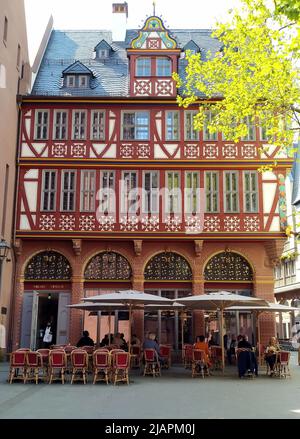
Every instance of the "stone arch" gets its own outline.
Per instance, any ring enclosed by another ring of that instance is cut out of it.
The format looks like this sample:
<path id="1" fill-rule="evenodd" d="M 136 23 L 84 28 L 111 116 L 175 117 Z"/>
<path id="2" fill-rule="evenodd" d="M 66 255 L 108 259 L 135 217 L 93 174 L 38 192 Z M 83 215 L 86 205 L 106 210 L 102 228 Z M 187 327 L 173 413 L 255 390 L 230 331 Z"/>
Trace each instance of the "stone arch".
<path id="1" fill-rule="evenodd" d="M 181 280 L 192 281 L 192 269 L 189 263 L 186 258 L 179 254 L 174 252 L 168 251 L 170 252 L 161 252 L 151 257 L 147 262 L 144 269 L 144 277 L 145 281 L 154 280 L 168 280 L 172 281 Z"/>
<path id="2" fill-rule="evenodd" d="M 26 263 L 24 271 L 24 281 L 33 280 L 49 280 L 70 281 L 72 277 L 72 270 L 71 265 L 68 259 L 62 253 L 52 250 L 47 250 L 43 251 L 40 251 L 30 258 Z"/>
<path id="3" fill-rule="evenodd" d="M 222 251 L 224 252 L 219 252 L 209 258 L 204 265 L 204 281 L 244 281 L 253 282 L 253 274 L 254 274 L 252 266 L 244 256 L 234 251 Z"/>
<path id="4" fill-rule="evenodd" d="M 103 251 L 91 257 L 85 266 L 84 273 L 84 280 L 130 280 L 132 276 L 132 269 L 130 264 L 127 258 L 121 254 L 117 252 L 111 251 Z"/>

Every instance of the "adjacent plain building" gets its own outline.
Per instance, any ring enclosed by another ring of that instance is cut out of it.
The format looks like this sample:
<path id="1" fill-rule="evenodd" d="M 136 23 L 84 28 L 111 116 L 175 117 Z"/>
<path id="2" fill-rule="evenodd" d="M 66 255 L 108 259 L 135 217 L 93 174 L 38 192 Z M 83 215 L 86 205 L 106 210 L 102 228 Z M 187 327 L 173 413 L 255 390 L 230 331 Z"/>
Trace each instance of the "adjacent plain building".
<path id="1" fill-rule="evenodd" d="M 0 241 L 11 248 L 8 254 L 8 258 L 3 260 L 0 269 L 0 324 L 4 325 L 8 333 L 9 322 L 11 314 L 15 260 L 13 248 L 14 226 L 16 169 L 18 125 L 20 111 L 17 99 L 18 94 L 27 94 L 30 86 L 31 74 L 28 55 L 24 0 L 1 0 L 0 15 Z"/>

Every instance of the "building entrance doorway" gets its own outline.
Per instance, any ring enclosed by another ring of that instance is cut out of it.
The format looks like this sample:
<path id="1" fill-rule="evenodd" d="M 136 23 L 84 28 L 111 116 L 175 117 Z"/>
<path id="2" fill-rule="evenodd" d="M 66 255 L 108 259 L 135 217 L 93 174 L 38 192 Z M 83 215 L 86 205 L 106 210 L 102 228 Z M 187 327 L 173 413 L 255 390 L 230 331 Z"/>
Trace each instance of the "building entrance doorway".
<path id="1" fill-rule="evenodd" d="M 22 318 L 21 340 L 20 347 L 27 348 L 34 350 L 44 347 L 43 341 L 44 333 L 47 323 L 51 323 L 51 328 L 53 334 L 51 344 L 65 344 L 69 343 L 69 319 L 70 311 L 67 307 L 70 303 L 70 292 L 38 291 L 28 291 L 24 293 L 23 303 Z"/>

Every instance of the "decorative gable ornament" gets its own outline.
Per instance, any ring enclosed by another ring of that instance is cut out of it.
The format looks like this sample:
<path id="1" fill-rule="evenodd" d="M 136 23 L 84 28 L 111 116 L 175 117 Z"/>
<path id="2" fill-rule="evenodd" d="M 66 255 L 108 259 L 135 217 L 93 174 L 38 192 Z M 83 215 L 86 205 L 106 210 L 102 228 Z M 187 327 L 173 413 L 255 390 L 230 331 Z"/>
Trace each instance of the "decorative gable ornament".
<path id="1" fill-rule="evenodd" d="M 153 16 L 147 19 L 143 27 L 139 32 L 139 36 L 132 40 L 130 48 L 135 49 L 141 49 L 152 50 L 163 49 L 168 50 L 177 48 L 177 43 L 175 39 L 170 36 L 169 31 L 165 27 L 161 19 L 155 16 Z"/>

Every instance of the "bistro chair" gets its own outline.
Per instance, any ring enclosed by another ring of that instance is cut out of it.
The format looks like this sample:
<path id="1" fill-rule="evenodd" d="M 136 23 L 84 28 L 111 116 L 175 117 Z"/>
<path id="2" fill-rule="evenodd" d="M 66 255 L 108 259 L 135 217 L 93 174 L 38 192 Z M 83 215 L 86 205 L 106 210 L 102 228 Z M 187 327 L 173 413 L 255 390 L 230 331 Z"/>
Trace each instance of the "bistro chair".
<path id="1" fill-rule="evenodd" d="M 72 374 L 71 383 L 72 385 L 74 381 L 83 381 L 85 385 L 86 383 L 86 377 L 88 366 L 89 357 L 86 351 L 82 349 L 77 349 L 72 351 L 71 356 Z M 75 376 L 78 375 L 77 377 Z"/>
<path id="2" fill-rule="evenodd" d="M 98 381 L 105 381 L 107 385 L 109 381 L 110 363 L 110 355 L 108 350 L 103 349 L 99 349 L 94 352 L 93 357 L 93 367 L 94 375 L 93 384 L 94 384 Z M 98 377 L 98 374 L 102 374 L 102 377 Z"/>
<path id="3" fill-rule="evenodd" d="M 135 367 L 140 368 L 141 364 L 141 347 L 137 345 L 132 345 L 130 351 L 130 359 L 131 367 Z"/>
<path id="4" fill-rule="evenodd" d="M 114 363 L 113 368 L 113 381 L 115 386 L 117 382 L 127 382 L 128 386 L 129 384 L 129 375 L 130 357 L 129 353 L 124 351 L 123 352 L 119 351 L 114 354 L 114 360 L 113 358 Z"/>
<path id="5" fill-rule="evenodd" d="M 38 349 L 36 352 L 40 354 L 42 358 L 43 369 L 44 371 L 44 376 L 49 378 L 49 361 L 50 349 L 49 349 L 41 348 L 43 349 Z"/>
<path id="6" fill-rule="evenodd" d="M 9 375 L 8 380 L 11 385 L 14 380 L 23 380 L 24 384 L 26 381 L 26 352 L 28 351 L 16 351 L 11 353 L 10 358 L 10 364 Z"/>
<path id="7" fill-rule="evenodd" d="M 200 376 L 200 374 L 204 380 L 204 372 L 205 366 L 208 370 L 208 366 L 205 361 L 205 352 L 202 350 L 193 349 L 192 354 L 192 379 L 196 376 Z"/>
<path id="8" fill-rule="evenodd" d="M 222 363 L 222 347 L 218 346 L 211 346 L 210 349 L 210 357 L 212 361 L 212 368 L 215 370 L 219 369 L 220 370 L 224 369 L 223 368 Z"/>
<path id="9" fill-rule="evenodd" d="M 191 344 L 185 344 L 183 347 L 183 360 L 184 368 L 186 369 L 191 368 L 192 364 L 192 357 L 193 345 Z"/>
<path id="10" fill-rule="evenodd" d="M 284 378 L 291 377 L 291 375 L 289 367 L 290 355 L 292 354 L 288 351 L 280 351 L 278 354 L 278 361 L 279 375 L 280 379 L 282 377 Z"/>
<path id="11" fill-rule="evenodd" d="M 65 346 L 64 350 L 67 355 L 71 354 L 72 351 L 78 348 L 75 346 L 67 345 L 69 346 Z"/>
<path id="12" fill-rule="evenodd" d="M 43 359 L 42 355 L 38 352 L 34 351 L 36 352 L 27 352 L 26 355 L 26 365 L 25 382 L 34 380 L 37 385 L 39 381 L 39 372 L 42 371 L 43 373 L 43 379 L 47 378 L 47 374 L 48 373 L 44 374 L 45 370 L 43 366 Z"/>
<path id="13" fill-rule="evenodd" d="M 148 349 L 144 349 L 144 359 L 145 363 L 144 368 L 144 376 L 148 375 L 152 375 L 153 377 L 160 376 L 161 376 L 161 369 L 159 360 L 158 355 L 155 349 L 154 349 L 146 348 Z"/>
<path id="14" fill-rule="evenodd" d="M 65 352 L 62 350 L 55 350 L 55 349 L 50 351 L 49 360 L 49 384 L 50 384 L 55 380 L 60 380 L 64 385 L 65 379 L 65 373 L 67 365 L 67 358 Z M 57 370 L 59 372 L 58 376 L 54 374 Z"/>
<path id="15" fill-rule="evenodd" d="M 160 352 L 160 356 L 162 359 L 163 360 L 162 367 L 163 368 L 169 369 L 171 366 L 171 354 L 172 350 L 170 345 L 160 345 L 159 348 Z"/>

